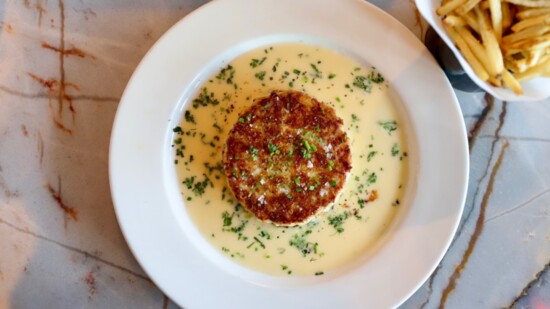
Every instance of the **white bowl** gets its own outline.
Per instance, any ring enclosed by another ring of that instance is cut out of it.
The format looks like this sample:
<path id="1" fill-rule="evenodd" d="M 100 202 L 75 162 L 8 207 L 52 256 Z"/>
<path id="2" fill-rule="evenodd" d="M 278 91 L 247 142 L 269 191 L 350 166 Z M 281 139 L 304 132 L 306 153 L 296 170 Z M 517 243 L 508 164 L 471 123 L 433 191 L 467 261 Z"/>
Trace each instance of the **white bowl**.
<path id="1" fill-rule="evenodd" d="M 538 78 L 525 82 L 521 84 L 524 91 L 524 95 L 517 95 L 509 89 L 501 87 L 495 87 L 486 82 L 479 79 L 461 53 L 456 47 L 444 29 L 442 22 L 441 17 L 436 14 L 436 9 L 441 5 L 441 0 L 415 0 L 418 9 L 425 19 L 454 53 L 464 70 L 475 83 L 484 90 L 498 99 L 508 101 L 531 101 L 542 100 L 550 97 L 550 78 Z"/>

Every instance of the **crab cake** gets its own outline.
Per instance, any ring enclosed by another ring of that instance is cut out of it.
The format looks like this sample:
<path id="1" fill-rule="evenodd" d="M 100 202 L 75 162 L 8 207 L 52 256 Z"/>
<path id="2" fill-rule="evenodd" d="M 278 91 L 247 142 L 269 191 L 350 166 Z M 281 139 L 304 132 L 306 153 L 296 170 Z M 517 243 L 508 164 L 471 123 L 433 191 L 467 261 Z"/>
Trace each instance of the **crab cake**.
<path id="1" fill-rule="evenodd" d="M 343 187 L 347 174 L 351 168 L 351 155 L 348 137 L 343 129 L 343 120 L 337 117 L 333 108 L 303 93 L 295 91 L 273 91 L 269 96 L 257 99 L 252 106 L 239 115 L 238 120 L 230 132 L 225 145 L 223 157 L 224 169 L 228 179 L 229 186 L 237 199 L 260 220 L 282 226 L 291 226 L 305 223 L 327 208 L 335 199 Z"/>

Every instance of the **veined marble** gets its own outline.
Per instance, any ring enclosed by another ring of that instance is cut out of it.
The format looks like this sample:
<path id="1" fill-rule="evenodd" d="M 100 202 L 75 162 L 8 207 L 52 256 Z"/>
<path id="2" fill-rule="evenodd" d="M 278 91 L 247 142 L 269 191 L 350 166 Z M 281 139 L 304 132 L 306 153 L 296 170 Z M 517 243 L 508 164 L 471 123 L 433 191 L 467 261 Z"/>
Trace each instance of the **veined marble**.
<path id="1" fill-rule="evenodd" d="M 207 1 L 191 0 L 116 0 L 0 0 L 0 249 L 0 308 L 156 308 L 177 307 L 159 290 L 139 267 L 124 241 L 115 217 L 109 189 L 108 170 L 109 138 L 118 102 L 131 74 L 148 49 L 174 23 Z M 550 100 L 528 103 L 502 102 L 480 93 L 472 94 L 456 91 L 469 130 L 471 166 L 467 201 L 459 230 L 448 253 L 429 279 L 401 308 L 550 308 L 550 163 Z M 426 28 L 412 1 L 378 0 L 373 3 L 397 18 L 422 40 Z"/>

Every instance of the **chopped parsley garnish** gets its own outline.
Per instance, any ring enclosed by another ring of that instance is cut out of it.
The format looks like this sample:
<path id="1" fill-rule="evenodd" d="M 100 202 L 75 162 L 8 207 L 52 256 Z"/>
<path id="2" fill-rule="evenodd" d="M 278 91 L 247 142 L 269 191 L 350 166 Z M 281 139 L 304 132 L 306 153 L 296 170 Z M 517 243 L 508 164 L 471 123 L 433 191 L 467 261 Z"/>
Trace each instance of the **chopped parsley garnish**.
<path id="1" fill-rule="evenodd" d="M 227 67 L 221 69 L 220 73 L 217 76 L 216 74 L 216 79 L 226 81 L 227 84 L 232 84 L 235 72 L 235 70 L 231 65 L 227 65 Z"/>
<path id="2" fill-rule="evenodd" d="M 189 110 L 186 110 L 184 116 L 186 121 L 190 123 L 196 124 L 194 116 L 193 116 Z"/>
<path id="3" fill-rule="evenodd" d="M 215 106 L 219 104 L 218 100 L 214 98 L 214 92 L 208 93 L 207 87 L 203 87 L 201 92 L 200 92 L 198 97 L 193 100 L 193 104 L 192 104 L 194 108 L 197 108 L 201 106 L 206 106 L 211 105 Z"/>
<path id="4" fill-rule="evenodd" d="M 266 74 L 266 71 L 259 71 L 261 72 L 257 72 L 254 76 L 258 79 L 263 81 Z"/>
<path id="5" fill-rule="evenodd" d="M 226 227 L 233 225 L 232 224 L 233 215 L 235 214 L 229 215 L 230 214 L 226 211 L 225 210 L 222 214 L 223 222 L 223 226 Z"/>
<path id="6" fill-rule="evenodd" d="M 213 187 L 213 185 L 209 178 L 208 178 L 206 174 L 203 174 L 204 178 L 202 181 L 196 181 L 195 182 L 196 178 L 195 176 L 185 178 L 182 182 L 185 186 L 195 194 L 195 196 L 202 196 L 208 186 Z"/>
<path id="7" fill-rule="evenodd" d="M 310 65 L 314 71 L 313 76 L 316 78 L 322 78 L 322 74 L 315 64 L 310 64 Z"/>
<path id="8" fill-rule="evenodd" d="M 377 179 L 377 176 L 375 172 L 372 172 L 368 177 L 367 181 L 367 185 L 370 185 L 376 183 Z"/>
<path id="9" fill-rule="evenodd" d="M 356 87 L 365 91 L 366 92 L 370 93 L 372 89 L 372 87 L 371 80 L 366 76 L 356 76 L 352 84 Z"/>
<path id="10" fill-rule="evenodd" d="M 336 74 L 332 73 L 329 73 L 328 78 L 328 79 L 332 79 L 336 77 Z"/>
<path id="11" fill-rule="evenodd" d="M 263 64 L 264 62 L 264 61 L 268 58 L 264 57 L 261 59 L 251 59 L 250 66 L 253 68 L 255 68 Z"/>
<path id="12" fill-rule="evenodd" d="M 399 148 L 398 144 L 394 144 L 391 149 L 391 155 L 395 157 L 396 156 L 399 154 Z"/>
<path id="13" fill-rule="evenodd" d="M 379 121 L 378 124 L 384 129 L 388 132 L 388 133 L 390 136 L 393 131 L 397 130 L 397 122 L 394 120 L 391 120 L 387 121 Z"/>
<path id="14" fill-rule="evenodd" d="M 315 272 L 315 276 L 319 276 L 324 274 L 324 272 L 322 271 L 318 271 L 320 272 Z"/>
<path id="15" fill-rule="evenodd" d="M 276 154 L 280 154 L 280 151 L 276 145 L 272 144 L 268 144 L 268 150 L 271 155 Z"/>
<path id="16" fill-rule="evenodd" d="M 376 151 L 373 151 L 369 152 L 369 153 L 367 157 L 367 162 L 370 162 L 373 157 L 379 152 Z"/>
<path id="17" fill-rule="evenodd" d="M 318 243 L 309 242 L 306 238 L 307 235 L 311 233 L 311 230 L 306 230 L 302 235 L 294 234 L 292 239 L 289 241 L 289 245 L 296 248 L 301 252 L 303 256 L 305 256 L 312 253 L 316 254 L 317 252 Z"/>
<path id="18" fill-rule="evenodd" d="M 335 228 L 338 233 L 342 233 L 344 230 L 343 225 L 345 221 L 345 220 L 349 218 L 350 214 L 348 211 L 347 211 L 338 215 L 330 216 L 328 216 L 328 220 L 329 224 Z"/>
<path id="19" fill-rule="evenodd" d="M 380 84 L 380 83 L 384 82 L 384 78 L 380 73 L 372 71 L 369 76 L 369 78 L 372 82 L 376 84 Z"/>

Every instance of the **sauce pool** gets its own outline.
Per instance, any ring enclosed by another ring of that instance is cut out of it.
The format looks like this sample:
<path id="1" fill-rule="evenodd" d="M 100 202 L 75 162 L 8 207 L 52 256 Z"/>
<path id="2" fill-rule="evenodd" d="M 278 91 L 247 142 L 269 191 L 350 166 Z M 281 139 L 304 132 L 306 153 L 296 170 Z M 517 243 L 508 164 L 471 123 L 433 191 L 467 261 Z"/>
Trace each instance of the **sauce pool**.
<path id="1" fill-rule="evenodd" d="M 404 192 L 407 167 L 407 146 L 396 109 L 389 96 L 389 85 L 373 67 L 367 67 L 346 56 L 324 47 L 299 43 L 286 43 L 259 48 L 241 55 L 224 66 L 204 83 L 185 111 L 180 125 L 174 129 L 174 161 L 186 209 L 204 237 L 230 259 L 252 269 L 272 275 L 321 275 L 366 253 L 386 231 L 399 208 L 400 200 Z M 254 99 L 266 96 L 274 89 L 301 91 L 333 107 L 344 123 L 344 128 L 351 141 L 352 167 L 342 192 L 329 210 L 305 225 L 296 227 L 279 227 L 259 221 L 236 201 L 229 189 L 222 165 L 222 149 L 229 130 L 238 119 L 238 114 L 252 104 Z"/>

